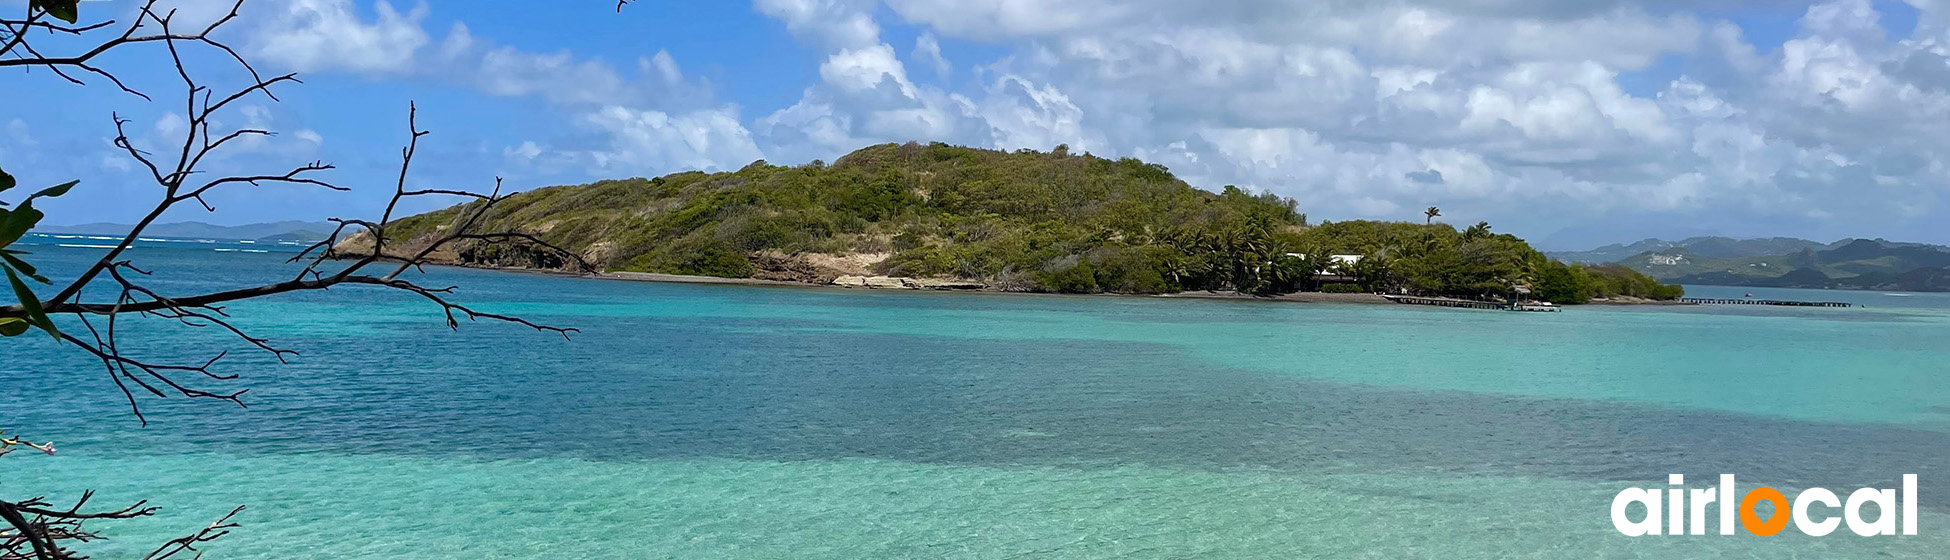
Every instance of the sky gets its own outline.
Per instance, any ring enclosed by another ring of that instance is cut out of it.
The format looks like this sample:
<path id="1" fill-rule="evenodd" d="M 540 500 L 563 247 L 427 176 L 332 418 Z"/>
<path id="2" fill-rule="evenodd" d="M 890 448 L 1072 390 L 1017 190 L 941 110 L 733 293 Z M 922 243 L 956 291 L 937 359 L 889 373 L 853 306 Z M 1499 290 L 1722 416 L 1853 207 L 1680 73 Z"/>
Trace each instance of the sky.
<path id="1" fill-rule="evenodd" d="M 266 73 L 296 72 L 305 83 L 277 89 L 278 101 L 256 96 L 219 115 L 219 126 L 268 128 L 279 135 L 240 143 L 208 164 L 211 173 L 274 173 L 318 159 L 338 167 L 320 176 L 351 191 L 277 185 L 228 189 L 165 219 L 225 224 L 376 216 L 395 186 L 410 101 L 426 131 L 408 187 L 490 189 L 498 176 L 512 190 L 696 170 L 736 170 L 760 158 L 777 165 L 831 160 L 866 145 L 914 140 L 1003 149 L 1070 150 L 1161 163 L 1194 186 L 1214 190 L 1231 185 L 1293 197 L 1314 220 L 1421 220 L 1423 208 L 1437 205 L 1452 224 L 1484 222 L 1553 250 L 1697 235 L 1885 238 L 1950 244 L 1950 93 L 1950 0 L 1290 0 L 641 0 L 617 12 L 613 1 L 413 0 L 247 0 L 240 16 L 219 34 Z M 134 220 L 162 195 L 147 174 L 111 144 L 118 114 L 138 147 L 163 152 L 183 134 L 184 93 L 160 48 L 120 50 L 102 65 L 154 99 L 148 102 L 94 79 L 78 87 L 44 71 L 0 70 L 0 165 L 30 186 L 82 179 L 73 195 L 41 204 L 52 224 Z M 205 83 L 236 88 L 244 75 L 211 52 L 192 53 L 192 68 Z M 230 0 L 175 0 L 177 22 L 207 21 L 228 10 Z M 128 19 L 138 3 L 117 0 L 83 3 L 83 17 Z M 426 199 L 405 210 L 424 211 L 457 201 Z M 0 0 L 0 10 L 23 10 L 25 0 Z"/>

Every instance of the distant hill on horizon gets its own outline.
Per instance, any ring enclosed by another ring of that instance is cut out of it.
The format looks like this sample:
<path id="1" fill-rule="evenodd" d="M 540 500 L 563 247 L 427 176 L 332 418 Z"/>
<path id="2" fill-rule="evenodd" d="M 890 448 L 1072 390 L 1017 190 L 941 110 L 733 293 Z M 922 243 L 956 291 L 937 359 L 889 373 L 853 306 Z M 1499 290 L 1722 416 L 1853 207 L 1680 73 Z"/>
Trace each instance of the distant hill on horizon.
<path id="1" fill-rule="evenodd" d="M 1631 244 L 1613 244 L 1588 251 L 1570 252 L 1545 252 L 1549 256 L 1571 263 L 1603 264 L 1616 263 L 1647 252 L 1685 250 L 1704 257 L 1727 259 L 1765 256 L 1792 253 L 1807 249 L 1825 249 L 1839 246 L 1853 240 L 1846 239 L 1833 243 L 1822 243 L 1805 239 L 1782 237 L 1747 239 L 1713 236 L 1700 236 L 1677 241 L 1668 241 L 1655 238 L 1642 240 Z"/>
<path id="2" fill-rule="evenodd" d="M 239 240 L 258 240 L 268 238 L 290 239 L 296 241 L 315 241 L 324 237 L 319 231 L 330 232 L 337 226 L 329 222 L 285 221 L 227 226 L 192 221 L 163 224 L 152 224 L 144 232 L 144 236 Z M 127 234 L 134 226 L 130 224 L 102 223 L 89 223 L 69 226 L 39 226 L 33 230 L 42 233 L 122 236 Z"/>
<path id="3" fill-rule="evenodd" d="M 1663 281 L 1684 284 L 1824 289 L 1848 289 L 1902 291 L 1950 291 L 1950 247 L 1882 240 L 1849 239 L 1817 248 L 1812 246 L 1784 254 L 1726 258 L 1711 256 L 1682 247 L 1648 251 L 1629 257 L 1618 263 Z"/>

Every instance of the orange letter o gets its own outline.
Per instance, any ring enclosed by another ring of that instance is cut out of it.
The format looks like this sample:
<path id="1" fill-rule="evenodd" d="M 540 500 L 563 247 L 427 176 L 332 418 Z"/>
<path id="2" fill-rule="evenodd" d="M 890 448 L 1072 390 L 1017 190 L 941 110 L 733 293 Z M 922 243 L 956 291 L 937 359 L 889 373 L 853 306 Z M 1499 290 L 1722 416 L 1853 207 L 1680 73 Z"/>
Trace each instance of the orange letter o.
<path id="1" fill-rule="evenodd" d="M 1783 493 L 1775 489 L 1763 487 L 1751 491 L 1744 496 L 1739 508 L 1740 522 L 1747 531 L 1758 536 L 1772 536 L 1785 529 L 1790 517 L 1790 505 Z M 1761 522 L 1754 507 L 1762 499 L 1774 502 L 1776 506 L 1773 516 L 1766 522 Z"/>

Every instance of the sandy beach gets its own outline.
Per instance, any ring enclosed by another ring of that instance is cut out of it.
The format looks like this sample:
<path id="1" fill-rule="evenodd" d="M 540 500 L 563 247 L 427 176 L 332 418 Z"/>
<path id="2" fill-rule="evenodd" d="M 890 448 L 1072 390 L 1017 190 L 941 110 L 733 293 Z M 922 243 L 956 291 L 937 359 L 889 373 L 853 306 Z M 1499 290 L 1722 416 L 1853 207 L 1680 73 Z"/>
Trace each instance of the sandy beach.
<path id="1" fill-rule="evenodd" d="M 644 282 L 790 287 L 828 289 L 957 292 L 1008 293 L 1031 294 L 1031 292 L 1014 292 L 996 289 L 962 290 L 883 287 L 879 288 L 795 282 L 747 278 L 731 278 L 634 272 L 605 272 L 586 276 L 599 279 Z M 1168 294 L 1088 294 L 1102 296 L 1262 301 L 1300 303 L 1391 304 L 1389 300 L 1377 294 L 1298 293 L 1278 295 L 1259 295 L 1227 291 L 1190 291 Z M 516 269 L 491 269 L 556 274 L 552 272 Z"/>

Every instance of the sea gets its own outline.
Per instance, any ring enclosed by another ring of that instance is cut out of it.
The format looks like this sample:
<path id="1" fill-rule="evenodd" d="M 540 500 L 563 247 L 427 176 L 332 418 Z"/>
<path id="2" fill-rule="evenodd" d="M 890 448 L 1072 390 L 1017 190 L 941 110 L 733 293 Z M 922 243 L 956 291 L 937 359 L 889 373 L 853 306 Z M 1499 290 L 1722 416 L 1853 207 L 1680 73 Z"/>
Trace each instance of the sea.
<path id="1" fill-rule="evenodd" d="M 207 400 L 142 397 L 143 426 L 98 360 L 35 333 L 0 342 L 0 428 L 57 446 L 53 456 L 21 451 L 0 459 L 0 496 L 70 502 L 91 488 L 100 507 L 149 501 L 157 516 L 88 525 L 108 538 L 79 547 L 98 558 L 136 557 L 246 505 L 231 533 L 201 547 L 207 559 L 380 558 L 833 558 L 1950 558 L 1950 345 L 1950 295 L 1687 287 L 1692 296 L 1854 302 L 1858 308 L 1587 306 L 1544 315 L 1398 306 L 640 283 L 436 267 L 407 276 L 479 309 L 580 330 L 568 337 L 464 317 L 450 330 L 439 308 L 412 294 L 350 286 L 228 305 L 237 327 L 300 354 L 283 363 L 216 328 L 129 318 L 118 324 L 124 354 L 193 365 L 228 350 L 213 370 L 236 380 L 180 378 L 199 389 L 247 389 L 243 407 Z M 1667 489 L 1671 473 L 1702 489 L 1731 473 L 1746 488 L 1896 489 L 1903 474 L 1919 476 L 1918 536 L 1800 535 L 1623 536 L 1610 522 L 1614 496 L 1628 487 Z M 157 238 L 127 253 L 159 293 L 185 294 L 290 278 L 293 246 Z M 33 235 L 18 247 L 52 276 L 74 275 L 114 240 Z"/>

